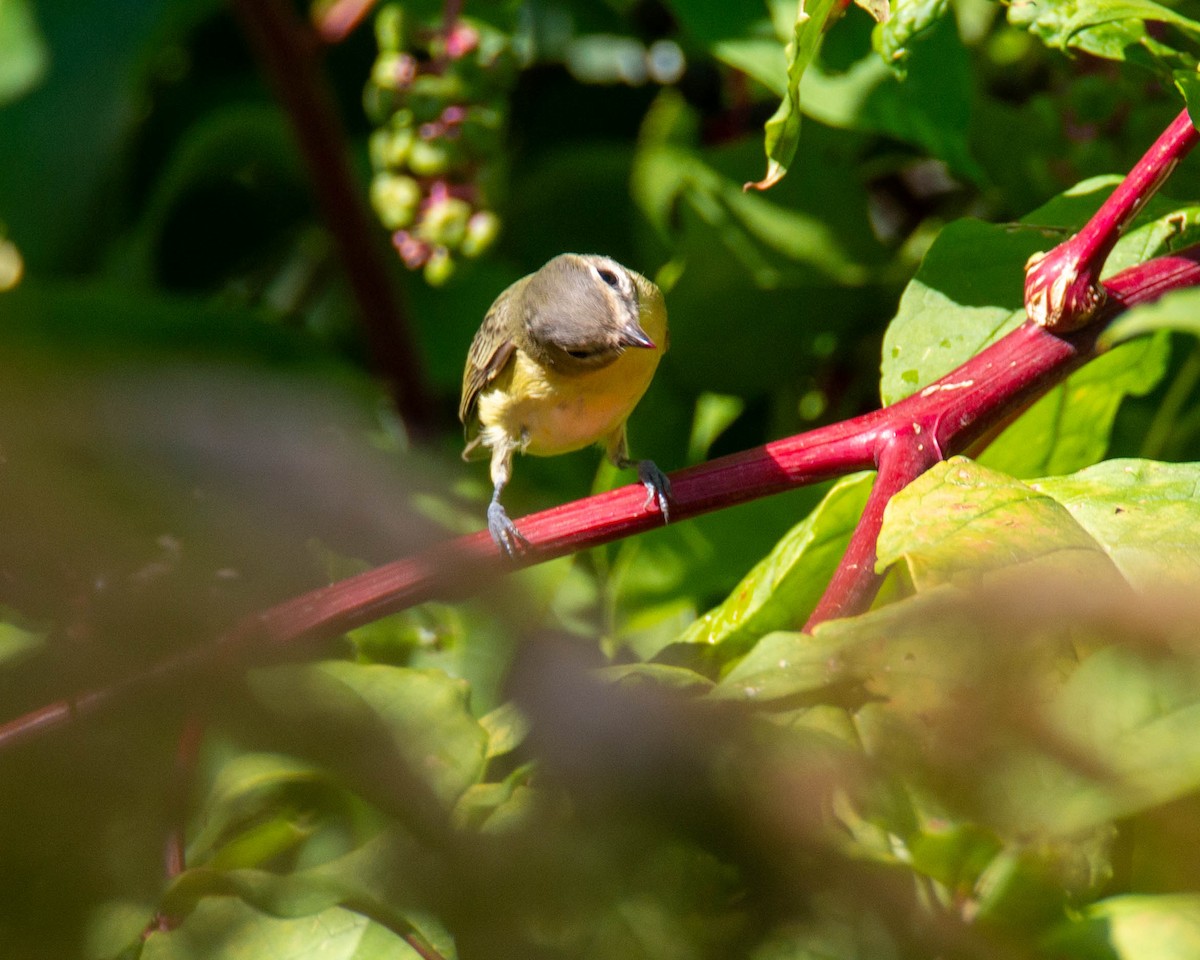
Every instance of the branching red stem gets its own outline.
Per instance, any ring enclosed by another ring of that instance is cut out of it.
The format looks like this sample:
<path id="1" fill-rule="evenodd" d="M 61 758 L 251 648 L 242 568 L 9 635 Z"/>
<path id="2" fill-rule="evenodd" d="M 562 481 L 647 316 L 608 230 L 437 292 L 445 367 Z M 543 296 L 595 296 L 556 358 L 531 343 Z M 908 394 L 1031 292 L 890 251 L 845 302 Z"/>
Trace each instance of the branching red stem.
<path id="1" fill-rule="evenodd" d="M 878 581 L 874 572 L 874 537 L 888 497 L 936 461 L 967 450 L 970 445 L 1097 354 L 1097 336 L 1104 326 L 1127 307 L 1157 299 L 1168 290 L 1200 284 L 1200 250 L 1198 246 L 1127 269 L 1108 281 L 1109 297 L 1095 324 L 1069 335 L 1056 335 L 1030 320 L 949 374 L 893 406 L 677 472 L 672 475 L 672 517 L 682 519 L 863 469 L 881 468 L 882 479 L 872 496 L 868 520 L 809 625 L 859 609 L 870 601 Z M 475 592 L 517 566 L 501 557 L 485 531 L 441 544 L 420 555 L 393 562 L 288 601 L 246 620 L 213 644 L 185 652 L 119 684 L 54 703 L 0 726 L 0 749 L 56 729 L 167 678 L 219 664 L 228 667 L 295 656 L 302 642 L 328 639 L 386 615 L 434 598 L 455 599 Z M 529 565 L 648 530 L 661 523 L 661 514 L 644 506 L 644 488 L 635 484 L 521 518 L 518 525 L 533 547 L 519 563 Z"/>
<path id="2" fill-rule="evenodd" d="M 276 94 L 286 110 L 311 178 L 321 212 L 331 233 L 358 307 L 377 371 L 389 384 L 397 411 L 412 435 L 419 438 L 432 433 L 434 409 L 417 345 L 384 258 L 384 233 L 372 222 L 343 145 L 346 141 L 334 103 L 318 64 L 319 45 L 312 29 L 282 0 L 234 0 L 246 34 Z"/>
<path id="3" fill-rule="evenodd" d="M 1108 257 L 1121 235 L 1186 154 L 1200 141 L 1200 136 L 1185 109 L 1169 126 L 1080 231 L 1048 253 L 1035 255 L 1028 263 L 1025 287 L 1025 304 L 1029 318 L 1042 325 L 1061 332 L 1077 329 L 1087 323 L 1104 301 L 1106 291 L 1098 279 Z"/>

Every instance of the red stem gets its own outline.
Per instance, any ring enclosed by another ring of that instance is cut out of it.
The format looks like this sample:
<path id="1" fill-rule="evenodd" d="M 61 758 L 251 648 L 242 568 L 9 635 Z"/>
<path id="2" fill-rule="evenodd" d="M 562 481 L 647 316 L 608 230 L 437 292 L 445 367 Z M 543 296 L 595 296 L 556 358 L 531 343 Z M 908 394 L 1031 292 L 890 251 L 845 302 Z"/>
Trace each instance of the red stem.
<path id="1" fill-rule="evenodd" d="M 1121 235 L 1186 154 L 1200 141 L 1200 135 L 1186 110 L 1179 114 L 1079 232 L 1046 254 L 1039 254 L 1030 259 L 1025 286 L 1025 302 L 1029 317 L 1044 326 L 1061 331 L 1074 330 L 1088 322 L 1105 298 L 1105 290 L 1099 279 L 1106 260 Z"/>
<path id="2" fill-rule="evenodd" d="M 1056 335 L 1030 320 L 943 378 L 890 407 L 677 472 L 672 475 L 672 517 L 682 519 L 858 470 L 880 467 L 883 479 L 872 495 L 867 531 L 858 536 L 810 624 L 860 608 L 870 601 L 878 581 L 873 569 L 873 535 L 887 497 L 936 461 L 963 452 L 1005 418 L 1033 400 L 1097 354 L 1096 339 L 1103 326 L 1129 306 L 1155 300 L 1168 290 L 1200 284 L 1199 245 L 1128 269 L 1108 281 L 1110 296 L 1098 322 L 1070 335 Z M 488 582 L 516 567 L 501 556 L 485 531 L 446 542 L 414 557 L 393 562 L 288 601 L 244 621 L 215 643 L 188 650 L 120 683 L 54 703 L 0 726 L 0 748 L 9 747 L 87 715 L 160 680 L 208 667 L 279 658 L 284 648 L 293 656 L 301 642 L 322 640 L 433 598 L 455 599 L 480 591 Z M 516 565 L 524 566 L 642 532 L 662 523 L 658 510 L 646 510 L 644 488 L 634 484 L 521 518 L 518 525 L 533 547 Z"/>
<path id="3" fill-rule="evenodd" d="M 319 13 L 314 19 L 314 25 L 321 39 L 327 43 L 339 43 L 354 31 L 375 5 L 376 0 L 335 0 L 331 4 Z"/>
<path id="4" fill-rule="evenodd" d="M 235 0 L 234 5 L 248 38 L 290 120 L 315 191 L 316 198 L 333 239 L 359 309 L 377 372 L 388 382 L 397 411 L 411 434 L 419 439 L 433 433 L 434 408 L 417 347 L 386 264 L 383 232 L 370 217 L 343 145 L 346 139 L 330 92 L 319 67 L 316 35 L 284 0 Z"/>

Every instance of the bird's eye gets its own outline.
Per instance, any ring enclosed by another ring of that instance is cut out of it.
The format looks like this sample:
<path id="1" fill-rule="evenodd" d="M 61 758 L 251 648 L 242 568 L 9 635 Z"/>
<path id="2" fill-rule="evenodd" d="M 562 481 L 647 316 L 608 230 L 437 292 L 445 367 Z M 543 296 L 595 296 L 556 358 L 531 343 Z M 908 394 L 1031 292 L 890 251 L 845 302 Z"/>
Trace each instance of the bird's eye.
<path id="1" fill-rule="evenodd" d="M 593 355 L 594 351 L 582 349 L 572 350 L 565 351 L 573 358 L 581 360 L 587 359 Z"/>
<path id="2" fill-rule="evenodd" d="M 617 275 L 613 271 L 606 269 L 598 269 L 597 272 L 602 281 L 614 288 L 618 288 L 619 282 Z"/>

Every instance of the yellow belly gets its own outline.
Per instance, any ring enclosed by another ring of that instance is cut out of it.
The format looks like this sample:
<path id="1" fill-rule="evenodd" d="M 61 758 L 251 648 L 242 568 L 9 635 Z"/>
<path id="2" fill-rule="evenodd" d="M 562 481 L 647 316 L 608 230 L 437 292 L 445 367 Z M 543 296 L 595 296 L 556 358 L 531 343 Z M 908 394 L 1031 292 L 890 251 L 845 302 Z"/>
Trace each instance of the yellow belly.
<path id="1" fill-rule="evenodd" d="M 479 420 L 484 429 L 498 429 L 518 443 L 523 451 L 536 455 L 549 456 L 571 452 L 606 439 L 625 422 L 648 387 L 662 352 L 658 349 L 630 349 L 606 368 L 567 378 L 539 367 L 519 350 L 508 372 L 498 380 L 495 388 L 485 391 L 479 398 Z"/>

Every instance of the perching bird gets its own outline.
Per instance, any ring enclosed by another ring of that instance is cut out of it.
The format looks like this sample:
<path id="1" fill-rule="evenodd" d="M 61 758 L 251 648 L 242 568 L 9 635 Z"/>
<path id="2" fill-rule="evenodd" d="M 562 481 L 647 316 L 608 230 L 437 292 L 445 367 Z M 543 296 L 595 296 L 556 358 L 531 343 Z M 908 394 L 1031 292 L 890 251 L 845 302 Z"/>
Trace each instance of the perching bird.
<path id="1" fill-rule="evenodd" d="M 493 494 L 487 513 L 489 534 L 506 555 L 513 556 L 529 545 L 502 507 L 499 495 L 510 478 L 514 452 L 553 456 L 603 442 L 609 460 L 620 468 L 636 465 L 640 481 L 647 487 L 647 505 L 654 500 L 668 519 L 669 480 L 651 460 L 630 461 L 625 430 L 627 419 L 646 390 L 669 341 L 663 294 L 655 284 L 606 256 L 563 254 L 506 288 L 491 306 L 469 349 L 458 412 L 469 436 L 463 459 L 482 454 L 481 447 L 490 448 Z"/>

